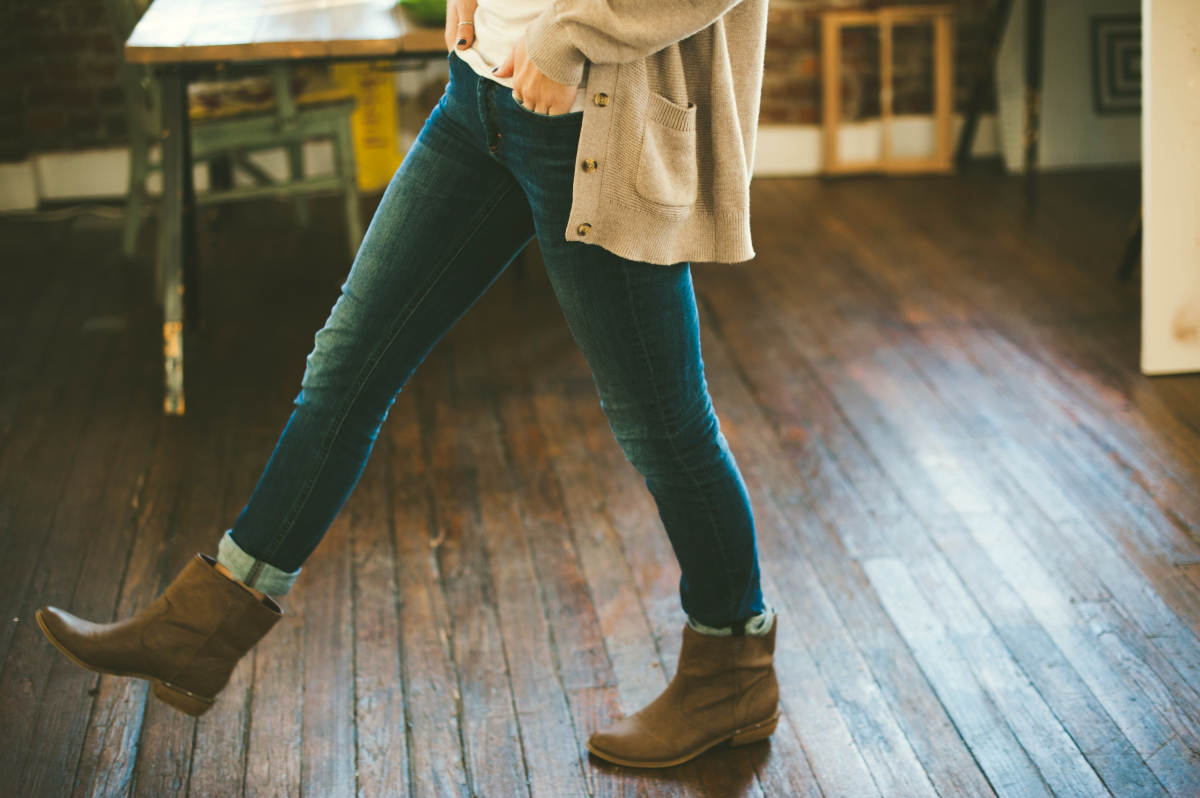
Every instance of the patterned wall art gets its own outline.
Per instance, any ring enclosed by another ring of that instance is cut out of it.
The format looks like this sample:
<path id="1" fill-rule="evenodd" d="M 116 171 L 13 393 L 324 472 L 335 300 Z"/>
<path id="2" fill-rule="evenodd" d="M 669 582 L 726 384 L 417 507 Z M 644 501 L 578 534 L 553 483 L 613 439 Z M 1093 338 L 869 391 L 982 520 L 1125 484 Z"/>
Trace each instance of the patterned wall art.
<path id="1" fill-rule="evenodd" d="M 1128 15 L 1097 15 L 1091 17 L 1092 86 L 1095 112 L 1099 115 L 1138 114 L 1141 110 L 1141 78 L 1142 74 L 1141 25 L 1140 14 Z"/>

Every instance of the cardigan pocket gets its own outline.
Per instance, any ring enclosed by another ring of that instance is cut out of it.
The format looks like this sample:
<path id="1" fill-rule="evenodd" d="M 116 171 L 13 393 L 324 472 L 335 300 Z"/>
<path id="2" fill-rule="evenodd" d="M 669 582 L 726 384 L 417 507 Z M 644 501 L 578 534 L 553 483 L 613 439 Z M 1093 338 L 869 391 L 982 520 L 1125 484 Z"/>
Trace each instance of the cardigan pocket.
<path id="1" fill-rule="evenodd" d="M 677 207 L 693 205 L 696 200 L 698 184 L 698 170 L 696 144 L 696 105 L 690 101 L 685 108 L 652 90 L 649 95 L 641 149 L 637 167 L 635 190 L 641 197 L 658 204 Z"/>

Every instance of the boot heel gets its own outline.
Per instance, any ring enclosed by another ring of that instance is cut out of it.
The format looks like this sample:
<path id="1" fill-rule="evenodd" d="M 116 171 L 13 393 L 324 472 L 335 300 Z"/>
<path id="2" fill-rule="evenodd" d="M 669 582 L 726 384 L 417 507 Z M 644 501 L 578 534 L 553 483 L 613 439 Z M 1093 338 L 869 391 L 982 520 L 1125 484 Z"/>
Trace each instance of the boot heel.
<path id="1" fill-rule="evenodd" d="M 729 746 L 734 747 L 744 745 L 762 740 L 770 736 L 775 730 L 779 717 L 779 712 L 771 718 L 738 731 L 729 739 Z"/>
<path id="2" fill-rule="evenodd" d="M 152 692 L 155 698 L 191 716 L 199 716 L 203 714 L 213 705 L 214 701 L 161 681 L 155 680 L 153 684 Z"/>

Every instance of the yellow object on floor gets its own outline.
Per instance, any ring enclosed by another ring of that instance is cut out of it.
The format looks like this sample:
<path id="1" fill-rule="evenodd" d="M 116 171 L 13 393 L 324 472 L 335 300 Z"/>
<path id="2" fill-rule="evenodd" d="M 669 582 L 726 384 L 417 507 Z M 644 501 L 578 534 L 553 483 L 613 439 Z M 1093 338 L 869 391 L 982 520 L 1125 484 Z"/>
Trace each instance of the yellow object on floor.
<path id="1" fill-rule="evenodd" d="M 348 63 L 333 65 L 333 76 L 336 83 L 355 97 L 356 105 L 351 122 L 359 190 L 372 191 L 385 187 L 403 159 L 398 144 L 397 106 L 392 73 L 383 69 L 373 69 L 371 63 Z"/>

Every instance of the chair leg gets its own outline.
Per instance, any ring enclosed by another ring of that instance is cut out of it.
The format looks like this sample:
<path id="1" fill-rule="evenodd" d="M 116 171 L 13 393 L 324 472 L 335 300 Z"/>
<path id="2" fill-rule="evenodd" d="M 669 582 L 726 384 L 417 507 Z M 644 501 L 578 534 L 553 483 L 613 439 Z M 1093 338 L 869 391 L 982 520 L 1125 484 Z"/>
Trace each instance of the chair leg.
<path id="1" fill-rule="evenodd" d="M 164 213 L 159 213 L 156 234 L 156 241 L 154 263 L 154 289 L 153 294 L 156 305 L 161 309 L 164 301 L 164 266 L 167 253 L 168 242 L 166 216 Z"/>
<path id="2" fill-rule="evenodd" d="M 1138 217 L 1131 226 L 1117 274 L 1117 281 L 1126 282 L 1132 277 L 1141 260 L 1142 250 L 1143 222 L 1140 212 Z"/>
<path id="3" fill-rule="evenodd" d="M 300 141 L 288 145 L 287 149 L 290 177 L 292 181 L 299 181 L 304 178 L 303 155 L 303 145 Z M 294 200 L 298 223 L 306 227 L 309 221 L 308 204 L 306 198 L 298 195 Z"/>
<path id="4" fill-rule="evenodd" d="M 132 135 L 130 154 L 129 185 L 123 227 L 122 249 L 125 256 L 130 257 L 136 253 L 138 236 L 141 226 L 145 202 L 145 184 L 148 168 L 147 144 L 144 134 L 136 130 Z"/>
<path id="5" fill-rule="evenodd" d="M 334 140 L 335 160 L 338 173 L 342 179 L 343 191 L 350 256 L 353 261 L 357 253 L 363 233 L 360 215 L 360 206 L 352 136 L 348 118 L 338 125 Z"/>
<path id="6" fill-rule="evenodd" d="M 231 155 L 220 155 L 210 159 L 207 164 L 209 179 L 210 190 L 227 190 L 233 188 L 233 161 Z M 232 215 L 232 209 L 228 203 L 223 203 L 209 210 L 210 217 L 223 224 L 228 222 Z"/>

